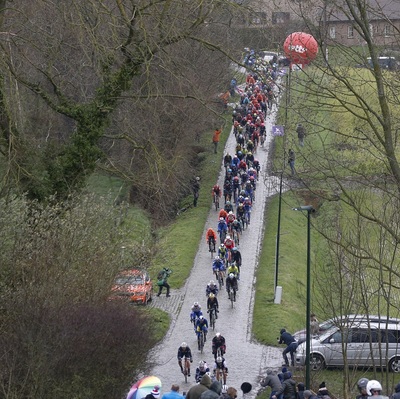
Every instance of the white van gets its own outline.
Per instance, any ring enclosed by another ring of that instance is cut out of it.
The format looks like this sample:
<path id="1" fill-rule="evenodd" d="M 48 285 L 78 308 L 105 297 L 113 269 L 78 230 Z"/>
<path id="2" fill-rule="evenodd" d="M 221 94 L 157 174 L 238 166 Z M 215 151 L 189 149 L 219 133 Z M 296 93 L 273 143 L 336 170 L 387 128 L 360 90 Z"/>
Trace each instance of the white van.
<path id="1" fill-rule="evenodd" d="M 310 365 L 313 370 L 318 370 L 328 367 L 338 367 L 346 365 L 353 367 L 369 367 L 373 366 L 381 368 L 386 368 L 390 371 L 400 373 L 400 319 L 387 319 L 374 316 L 375 321 L 371 320 L 360 320 L 359 318 L 352 320 L 345 318 L 340 322 L 320 335 L 312 338 L 310 344 Z M 295 358 L 296 364 L 301 366 L 305 364 L 306 352 L 306 343 L 302 342 L 297 349 Z"/>

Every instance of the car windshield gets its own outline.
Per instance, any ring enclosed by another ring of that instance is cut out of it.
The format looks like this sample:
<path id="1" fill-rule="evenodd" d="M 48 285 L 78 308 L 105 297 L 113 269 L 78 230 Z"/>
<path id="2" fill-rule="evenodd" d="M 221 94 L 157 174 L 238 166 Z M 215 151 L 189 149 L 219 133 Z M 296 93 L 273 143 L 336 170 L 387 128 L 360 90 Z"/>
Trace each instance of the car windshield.
<path id="1" fill-rule="evenodd" d="M 116 285 L 140 285 L 144 283 L 143 278 L 143 277 L 138 275 L 136 276 L 118 276 L 115 282 Z"/>

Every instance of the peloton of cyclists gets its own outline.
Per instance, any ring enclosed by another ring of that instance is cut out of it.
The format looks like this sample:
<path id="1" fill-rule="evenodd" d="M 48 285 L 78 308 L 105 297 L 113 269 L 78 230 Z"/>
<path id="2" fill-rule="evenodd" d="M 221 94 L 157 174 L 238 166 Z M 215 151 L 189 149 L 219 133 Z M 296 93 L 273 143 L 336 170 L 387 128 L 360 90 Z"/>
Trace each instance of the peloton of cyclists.
<path id="1" fill-rule="evenodd" d="M 189 377 L 190 377 L 190 365 L 193 361 L 193 359 L 190 347 L 185 343 L 187 342 L 183 342 L 178 349 L 177 357 L 178 359 L 178 363 L 180 367 L 182 373 L 185 373 L 184 372 L 182 364 L 182 360 L 183 358 L 185 362 L 185 366 Z"/>

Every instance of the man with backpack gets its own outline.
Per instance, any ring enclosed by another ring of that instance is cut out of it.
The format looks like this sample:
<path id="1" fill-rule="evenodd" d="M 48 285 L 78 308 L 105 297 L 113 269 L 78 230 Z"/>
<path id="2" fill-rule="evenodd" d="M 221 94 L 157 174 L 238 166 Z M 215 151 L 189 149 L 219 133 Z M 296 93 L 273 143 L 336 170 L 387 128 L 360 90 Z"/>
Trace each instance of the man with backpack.
<path id="1" fill-rule="evenodd" d="M 157 295 L 159 297 L 161 294 L 163 287 L 166 287 L 167 291 L 166 293 L 166 297 L 170 297 L 170 287 L 168 283 L 168 279 L 171 274 L 172 274 L 172 270 L 169 269 L 164 267 L 158 274 L 157 279 L 157 284 L 159 287 L 159 291 Z"/>

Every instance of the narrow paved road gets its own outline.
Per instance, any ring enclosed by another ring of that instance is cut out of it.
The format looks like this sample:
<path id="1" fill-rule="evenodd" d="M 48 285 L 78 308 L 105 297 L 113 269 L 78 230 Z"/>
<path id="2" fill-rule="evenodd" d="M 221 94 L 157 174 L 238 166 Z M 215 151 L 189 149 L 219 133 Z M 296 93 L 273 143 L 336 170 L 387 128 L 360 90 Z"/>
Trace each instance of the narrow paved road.
<path id="1" fill-rule="evenodd" d="M 247 381 L 253 385 L 253 390 L 246 397 L 254 397 L 259 387 L 260 375 L 265 375 L 266 368 L 279 368 L 282 363 L 282 349 L 260 345 L 252 338 L 252 332 L 255 274 L 263 238 L 264 209 L 267 197 L 276 193 L 276 178 L 265 176 L 268 152 L 272 138 L 271 131 L 275 120 L 276 112 L 275 106 L 266 121 L 267 139 L 263 148 L 257 150 L 256 157 L 260 162 L 262 169 L 256 192 L 256 199 L 252 212 L 250 228 L 245 231 L 241 238 L 240 249 L 243 260 L 237 300 L 233 309 L 224 289 L 218 295 L 220 310 L 215 332 L 219 331 L 226 339 L 227 350 L 225 356 L 229 369 L 227 385 L 232 386 L 239 390 L 242 382 Z M 189 321 L 189 314 L 193 302 L 197 301 L 206 309 L 205 288 L 210 279 L 213 279 L 210 255 L 204 239 L 202 238 L 190 276 L 181 290 L 171 290 L 171 297 L 167 298 L 163 295 L 153 300 L 153 305 L 169 312 L 172 321 L 171 326 L 165 338 L 150 354 L 150 360 L 153 365 L 150 375 L 159 376 L 163 385 L 163 392 L 168 391 L 173 383 L 178 383 L 181 387 L 181 391 L 187 391 L 194 383 L 194 373 L 199 361 L 204 359 L 212 368 L 211 340 L 214 335 L 210 330 L 202 356 L 197 349 L 197 341 L 192 325 Z M 177 362 L 177 349 L 184 340 L 192 350 L 194 360 L 191 371 L 192 375 L 185 384 Z M 209 227 L 216 228 L 218 217 L 216 210 L 211 208 L 204 232 Z M 236 143 L 234 135 L 231 134 L 226 145 L 225 152 L 234 153 Z M 222 187 L 224 171 L 222 166 L 218 184 Z M 203 186 L 211 188 L 215 182 L 203 182 Z"/>

